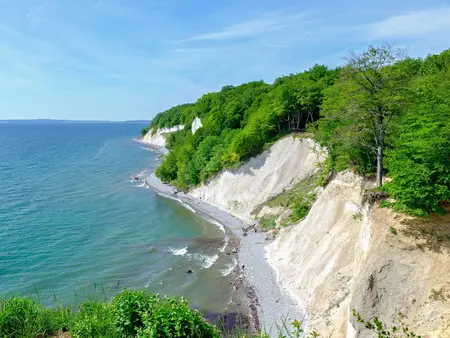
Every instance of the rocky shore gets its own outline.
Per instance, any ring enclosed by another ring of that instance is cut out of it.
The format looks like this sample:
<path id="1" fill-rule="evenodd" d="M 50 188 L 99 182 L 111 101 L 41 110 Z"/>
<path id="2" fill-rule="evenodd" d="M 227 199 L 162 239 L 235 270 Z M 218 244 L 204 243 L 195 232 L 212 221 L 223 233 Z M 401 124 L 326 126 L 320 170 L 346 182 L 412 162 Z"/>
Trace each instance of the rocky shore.
<path id="1" fill-rule="evenodd" d="M 285 320 L 302 320 L 304 316 L 299 305 L 280 284 L 276 274 L 268 262 L 265 249 L 267 241 L 264 233 L 259 232 L 257 227 L 244 235 L 243 229 L 249 226 L 249 224 L 222 210 L 186 193 L 176 191 L 172 186 L 162 183 L 153 173 L 151 175 L 145 179 L 146 184 L 158 194 L 164 197 L 175 199 L 190 206 L 196 212 L 212 223 L 219 223 L 224 226 L 230 238 L 230 246 L 224 254 L 230 254 L 232 250 L 237 253 L 238 263 L 233 272 L 232 286 L 234 290 L 233 299 L 226 312 L 245 314 L 248 318 L 248 324 L 252 330 L 263 329 L 275 335 L 278 326 Z"/>

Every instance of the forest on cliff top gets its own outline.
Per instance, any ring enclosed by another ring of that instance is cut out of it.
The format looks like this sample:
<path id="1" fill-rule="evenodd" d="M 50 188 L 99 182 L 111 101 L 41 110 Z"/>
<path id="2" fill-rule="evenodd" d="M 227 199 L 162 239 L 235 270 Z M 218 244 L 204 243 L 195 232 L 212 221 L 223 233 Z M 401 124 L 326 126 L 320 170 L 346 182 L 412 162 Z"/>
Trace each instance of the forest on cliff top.
<path id="1" fill-rule="evenodd" d="M 342 67 L 331 69 L 323 65 L 316 65 L 306 71 L 277 78 L 273 84 L 257 81 L 235 86 L 224 86 L 221 91 L 205 94 L 194 103 L 179 105 L 156 115 L 149 127 L 142 130 L 143 135 L 150 130 L 184 124 L 186 129 L 178 132 L 167 134 L 167 147 L 171 150 L 155 174 L 165 182 L 169 182 L 181 189 L 188 189 L 199 184 L 224 169 L 233 168 L 255 155 L 260 153 L 276 140 L 290 133 L 305 131 L 327 150 L 329 156 L 324 166 L 329 172 L 350 169 L 364 176 L 377 176 L 377 186 L 396 201 L 391 203 L 395 210 L 423 216 L 442 211 L 442 204 L 450 201 L 450 50 L 423 58 L 413 58 L 406 56 L 405 51 L 386 45 L 372 46 L 360 54 L 350 53 Z M 191 134 L 190 127 L 195 117 L 199 117 L 204 125 L 195 134 Z M 384 176 L 391 178 L 387 183 L 382 182 Z"/>

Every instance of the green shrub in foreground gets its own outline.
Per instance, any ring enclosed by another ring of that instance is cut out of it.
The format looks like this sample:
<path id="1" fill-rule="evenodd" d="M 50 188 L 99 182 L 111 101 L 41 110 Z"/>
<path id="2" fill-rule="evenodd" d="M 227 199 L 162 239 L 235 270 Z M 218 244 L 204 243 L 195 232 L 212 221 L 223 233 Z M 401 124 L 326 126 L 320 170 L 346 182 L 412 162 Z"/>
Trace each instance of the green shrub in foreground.
<path id="1" fill-rule="evenodd" d="M 122 293 L 114 297 L 111 304 L 114 316 L 114 322 L 118 332 L 128 337 L 132 337 L 136 336 L 149 338 L 154 337 L 219 337 L 219 331 L 213 326 L 207 323 L 198 311 L 189 309 L 188 303 L 184 298 L 174 297 L 168 297 L 162 298 L 158 295 L 154 295 L 145 291 L 124 290 Z"/>
<path id="2" fill-rule="evenodd" d="M 136 335 L 138 329 L 142 329 L 144 325 L 142 317 L 145 312 L 152 312 L 152 309 L 159 298 L 145 291 L 135 291 L 126 289 L 120 294 L 114 297 L 112 303 L 116 325 L 119 331 L 126 336 Z"/>
<path id="3" fill-rule="evenodd" d="M 159 299 L 149 311 L 145 311 L 142 316 L 144 327 L 138 330 L 138 336 L 147 338 L 166 337 L 196 337 L 211 338 L 220 337 L 219 330 L 214 326 L 206 322 L 198 311 L 190 309 L 187 302 L 184 298 L 175 297 L 171 298 Z"/>
<path id="4" fill-rule="evenodd" d="M 9 298 L 0 298 L 0 337 L 4 338 L 15 337 L 29 337 L 46 336 L 56 331 L 59 327 L 63 327 L 66 318 L 67 310 L 59 309 L 48 310 L 44 307 L 33 300 L 29 298 L 21 297 L 13 297 Z"/>
<path id="5" fill-rule="evenodd" d="M 92 300 L 84 302 L 75 313 L 68 308 L 46 308 L 31 298 L 21 297 L 0 298 L 0 338 L 42 338 L 51 336 L 58 331 L 69 331 L 72 338 L 95 338 L 99 337 L 116 338 L 132 337 L 147 338 L 165 337 L 216 338 L 222 337 L 253 338 L 269 338 L 268 334 L 264 332 L 249 334 L 238 327 L 230 333 L 225 331 L 221 332 L 217 327 L 206 322 L 198 311 L 190 309 L 186 300 L 178 297 L 168 297 L 162 298 L 144 291 L 125 290 L 114 298 L 111 304 L 101 300 Z M 411 331 L 405 323 L 406 319 L 404 315 L 399 312 L 399 318 L 394 321 L 395 326 L 387 326 L 376 317 L 366 320 L 354 309 L 353 315 L 358 323 L 381 338 L 395 337 L 400 338 L 421 338 L 417 334 Z M 286 319 L 277 329 L 277 338 L 297 338 L 302 337 L 313 338 L 321 336 L 314 330 L 308 334 L 304 332 L 301 321 L 288 322 Z"/>
<path id="6" fill-rule="evenodd" d="M 97 302 L 85 302 L 80 306 L 75 318 L 73 326 L 70 330 L 73 338 L 107 337 L 115 338 L 121 336 L 115 325 L 114 318 L 114 313 L 111 304 L 103 302 Z"/>

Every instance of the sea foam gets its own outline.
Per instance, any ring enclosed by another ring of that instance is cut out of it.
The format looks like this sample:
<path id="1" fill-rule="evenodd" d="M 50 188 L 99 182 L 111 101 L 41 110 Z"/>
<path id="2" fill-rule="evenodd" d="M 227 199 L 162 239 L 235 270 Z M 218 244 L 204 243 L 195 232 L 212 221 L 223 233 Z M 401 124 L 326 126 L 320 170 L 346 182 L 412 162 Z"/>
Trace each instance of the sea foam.
<path id="1" fill-rule="evenodd" d="M 182 248 L 178 249 L 173 248 L 169 248 L 169 251 L 173 254 L 177 256 L 184 256 L 187 252 L 187 247 Z"/>

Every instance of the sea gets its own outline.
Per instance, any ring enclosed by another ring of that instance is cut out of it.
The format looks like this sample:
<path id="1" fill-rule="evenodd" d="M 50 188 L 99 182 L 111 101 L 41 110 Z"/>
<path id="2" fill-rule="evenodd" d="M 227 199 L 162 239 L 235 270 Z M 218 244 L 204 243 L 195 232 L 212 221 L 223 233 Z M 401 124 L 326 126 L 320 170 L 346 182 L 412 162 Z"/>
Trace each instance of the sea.
<path id="1" fill-rule="evenodd" d="M 228 238 L 220 224 L 212 224 L 178 201 L 158 196 L 144 184 L 143 179 L 155 170 L 160 154 L 133 141 L 146 123 L 107 123 L 31 121 L 27 122 L 0 122 L 0 296 L 29 296 L 37 298 L 44 304 L 50 306 L 58 304 L 75 306 L 97 291 L 111 298 L 125 288 L 142 289 L 165 295 L 186 297 L 193 307 L 210 312 L 220 312 L 230 300 L 231 291 L 229 284 L 230 273 L 236 263 L 233 256 L 225 254 Z M 140 180 L 134 181 L 132 176 L 138 176 Z"/>

